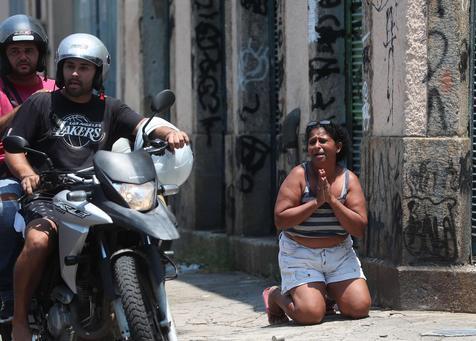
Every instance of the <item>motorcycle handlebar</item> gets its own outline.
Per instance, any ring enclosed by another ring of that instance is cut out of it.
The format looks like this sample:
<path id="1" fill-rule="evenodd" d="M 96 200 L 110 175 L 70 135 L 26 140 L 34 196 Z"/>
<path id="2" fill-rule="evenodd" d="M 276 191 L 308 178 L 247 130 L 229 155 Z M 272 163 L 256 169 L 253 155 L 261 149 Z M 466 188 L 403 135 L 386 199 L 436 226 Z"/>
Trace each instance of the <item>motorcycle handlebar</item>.
<path id="1" fill-rule="evenodd" d="M 68 178 L 74 181 L 85 184 L 94 184 L 95 180 L 94 177 L 89 179 L 81 177 L 73 173 L 69 173 L 65 175 Z"/>
<path id="2" fill-rule="evenodd" d="M 158 138 L 154 139 L 147 142 L 148 145 L 142 149 L 150 154 L 157 155 L 163 155 L 165 151 L 168 147 L 168 143 L 165 141 Z"/>
<path id="3" fill-rule="evenodd" d="M 38 192 L 45 191 L 50 192 L 57 189 L 66 188 L 70 188 L 70 186 L 76 186 L 85 185 L 87 186 L 95 184 L 96 179 L 94 175 L 88 174 L 88 176 L 82 176 L 78 174 L 84 174 L 84 171 L 66 173 L 59 171 L 51 170 L 40 173 L 40 182 L 39 186 L 34 192 L 40 191 Z"/>

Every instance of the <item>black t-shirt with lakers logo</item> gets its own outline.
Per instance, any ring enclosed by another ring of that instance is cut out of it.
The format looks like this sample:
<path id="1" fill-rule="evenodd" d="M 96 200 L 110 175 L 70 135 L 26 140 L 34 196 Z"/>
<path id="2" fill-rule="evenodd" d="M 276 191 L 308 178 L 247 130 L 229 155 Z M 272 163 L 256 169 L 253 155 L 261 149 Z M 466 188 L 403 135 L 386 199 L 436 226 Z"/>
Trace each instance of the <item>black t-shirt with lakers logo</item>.
<path id="1" fill-rule="evenodd" d="M 110 150 L 113 144 L 118 138 L 123 137 L 131 139 L 133 131 L 143 117 L 116 98 L 107 97 L 103 100 L 94 94 L 88 103 L 76 103 L 69 100 L 59 90 L 51 93 L 39 93 L 31 96 L 20 108 L 14 118 L 8 135 L 18 135 L 26 138 L 32 148 L 45 152 L 53 162 L 54 168 L 64 170 L 78 170 L 91 166 L 94 154 L 99 150 Z M 39 169 L 44 168 L 44 160 L 30 154 L 28 158 L 34 168 Z"/>

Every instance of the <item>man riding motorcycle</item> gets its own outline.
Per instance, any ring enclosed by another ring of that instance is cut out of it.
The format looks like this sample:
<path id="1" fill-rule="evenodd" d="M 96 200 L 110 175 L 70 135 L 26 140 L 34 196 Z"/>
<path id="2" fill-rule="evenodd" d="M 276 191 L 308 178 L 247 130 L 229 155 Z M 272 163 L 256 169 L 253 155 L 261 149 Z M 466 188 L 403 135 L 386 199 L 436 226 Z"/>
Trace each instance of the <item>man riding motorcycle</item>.
<path id="1" fill-rule="evenodd" d="M 49 93 L 40 93 L 34 95 L 24 103 L 16 115 L 7 134 L 22 136 L 36 149 L 48 154 L 57 169 L 76 170 L 91 166 L 94 154 L 99 150 L 110 150 L 112 145 L 119 137 L 134 138 L 144 118 L 117 99 L 104 96 L 103 83 L 110 65 L 110 56 L 104 44 L 95 36 L 77 33 L 69 36 L 62 40 L 57 50 L 56 59 L 57 68 L 56 83 L 59 90 Z M 56 245 L 56 222 L 47 216 L 40 216 L 26 212 L 24 216 L 26 223 L 24 247 L 16 263 L 14 277 L 14 292 L 15 300 L 13 324 L 13 338 L 18 341 L 31 340 L 32 335 L 27 322 L 28 308 L 33 294 L 39 282 L 44 269 L 48 262 L 48 257 Z M 20 179 L 23 190 L 30 195 L 39 184 L 40 179 L 36 172 L 42 167 L 43 160 L 28 158 L 23 154 L 6 153 L 6 161 L 13 174 Z M 165 140 L 171 149 L 181 148 L 190 142 L 186 133 L 164 125 L 155 129 L 151 135 Z"/>
<path id="2" fill-rule="evenodd" d="M 54 91 L 54 80 L 46 78 L 46 56 L 48 44 L 48 40 L 45 30 L 37 19 L 23 14 L 19 14 L 8 17 L 0 23 L 0 131 L 4 132 L 19 106 L 30 96 L 37 91 Z M 0 323 L 10 321 L 13 314 L 13 267 L 22 245 L 22 239 L 13 227 L 14 217 L 18 209 L 17 200 L 21 193 L 20 184 L 9 173 L 4 161 L 3 147 L 0 142 L 0 294 Z"/>

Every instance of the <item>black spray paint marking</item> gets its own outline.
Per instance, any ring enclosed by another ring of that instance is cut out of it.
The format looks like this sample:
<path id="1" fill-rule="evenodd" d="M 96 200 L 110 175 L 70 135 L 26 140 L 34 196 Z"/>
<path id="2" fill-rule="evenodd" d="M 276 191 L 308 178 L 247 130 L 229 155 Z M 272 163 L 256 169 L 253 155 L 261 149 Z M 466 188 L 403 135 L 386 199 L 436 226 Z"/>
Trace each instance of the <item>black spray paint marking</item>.
<path id="1" fill-rule="evenodd" d="M 241 4 L 245 9 L 250 10 L 254 13 L 260 15 L 266 16 L 268 12 L 267 7 L 267 0 L 241 0 Z"/>
<path id="2" fill-rule="evenodd" d="M 219 18 L 219 14 L 216 1 L 212 0 L 194 0 L 193 5 L 197 13 L 198 22 L 194 28 L 197 50 L 193 60 L 198 64 L 197 81 L 197 92 L 200 109 L 198 113 L 200 123 L 204 125 L 207 133 L 207 143 L 210 147 L 212 141 L 211 136 L 211 132 L 214 125 L 222 120 L 219 114 L 220 108 L 222 104 L 220 97 L 220 79 L 222 60 L 222 37 L 220 31 L 215 24 Z"/>
<path id="3" fill-rule="evenodd" d="M 394 15 L 394 7 L 389 7 L 386 11 L 386 40 L 383 42 L 383 46 L 387 49 L 387 53 L 385 61 L 387 62 L 387 94 L 386 96 L 389 103 L 390 108 L 389 113 L 387 117 L 387 122 L 389 122 L 391 118 L 393 124 L 394 98 L 394 73 L 395 69 L 394 50 L 394 41 L 397 39 L 396 32 L 398 29 L 396 25 L 396 21 Z M 395 4 L 395 13 L 397 8 L 397 4 Z"/>
<path id="4" fill-rule="evenodd" d="M 236 154 L 238 159 L 238 163 L 242 168 L 242 173 L 240 177 L 239 190 L 245 193 L 250 193 L 254 187 L 254 181 L 253 176 L 264 167 L 268 155 L 271 149 L 270 146 L 253 136 L 249 135 L 242 135 L 237 140 L 237 150 Z"/>

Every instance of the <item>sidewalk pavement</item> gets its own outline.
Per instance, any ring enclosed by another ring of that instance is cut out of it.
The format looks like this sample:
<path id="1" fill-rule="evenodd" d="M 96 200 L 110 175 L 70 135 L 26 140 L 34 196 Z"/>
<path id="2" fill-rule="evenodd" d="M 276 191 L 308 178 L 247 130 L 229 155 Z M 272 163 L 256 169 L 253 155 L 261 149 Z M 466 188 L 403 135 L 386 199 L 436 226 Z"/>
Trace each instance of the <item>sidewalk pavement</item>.
<path id="1" fill-rule="evenodd" d="M 476 314 L 422 311 L 398 311 L 373 308 L 368 318 L 357 320 L 344 319 L 339 315 L 326 317 L 322 324 L 311 326 L 300 326 L 291 322 L 277 326 L 269 326 L 261 296 L 262 290 L 267 286 L 274 284 L 268 280 L 239 272 L 211 273 L 196 271 L 183 271 L 178 278 L 167 282 L 166 287 L 177 330 L 179 340 L 211 340 L 215 341 L 226 340 L 267 340 L 271 341 L 312 340 L 326 341 L 331 340 L 421 340 L 426 341 L 447 340 L 451 341 L 476 340 Z"/>

